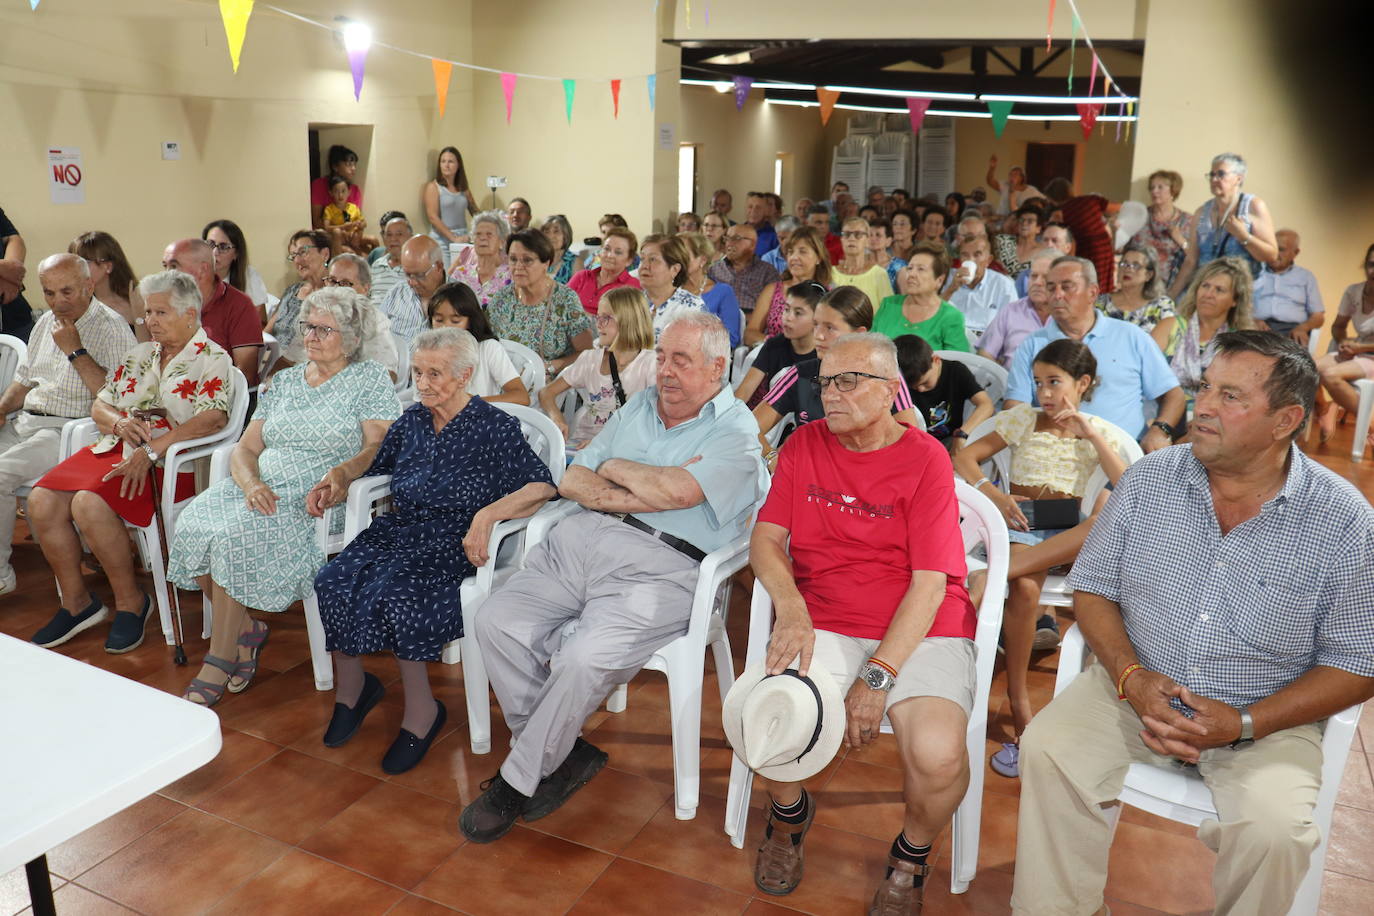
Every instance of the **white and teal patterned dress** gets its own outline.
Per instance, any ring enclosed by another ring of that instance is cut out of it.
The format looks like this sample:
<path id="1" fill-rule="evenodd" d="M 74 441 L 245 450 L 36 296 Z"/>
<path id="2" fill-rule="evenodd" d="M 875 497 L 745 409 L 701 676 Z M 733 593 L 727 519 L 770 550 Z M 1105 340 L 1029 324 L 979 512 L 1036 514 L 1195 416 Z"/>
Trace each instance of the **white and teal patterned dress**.
<path id="1" fill-rule="evenodd" d="M 260 477 L 278 497 L 275 515 L 264 515 L 248 508 L 241 490 L 231 477 L 223 479 L 199 494 L 177 519 L 167 577 L 181 588 L 197 588 L 194 579 L 207 573 L 237 602 L 260 611 L 279 612 L 310 594 L 316 574 L 325 561 L 314 536 L 316 520 L 305 512 L 305 494 L 332 468 L 357 454 L 362 444 L 362 423 L 367 420 L 394 421 L 401 412 L 388 372 L 375 361 L 360 361 L 349 365 L 314 389 L 305 382 L 305 363 L 276 373 L 252 420 L 263 422 L 262 435 L 265 447 L 258 459 Z"/>

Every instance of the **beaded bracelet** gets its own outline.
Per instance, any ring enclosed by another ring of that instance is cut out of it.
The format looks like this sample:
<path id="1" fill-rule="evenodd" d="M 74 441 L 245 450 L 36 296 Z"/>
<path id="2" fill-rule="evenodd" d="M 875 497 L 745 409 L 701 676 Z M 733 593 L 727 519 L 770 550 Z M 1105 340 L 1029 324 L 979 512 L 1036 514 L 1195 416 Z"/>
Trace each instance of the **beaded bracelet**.
<path id="1" fill-rule="evenodd" d="M 1126 700 L 1127 697 L 1124 691 L 1125 684 L 1130 675 L 1139 670 L 1142 670 L 1144 666 L 1138 663 L 1133 663 L 1125 668 L 1119 677 L 1117 683 L 1118 700 Z"/>

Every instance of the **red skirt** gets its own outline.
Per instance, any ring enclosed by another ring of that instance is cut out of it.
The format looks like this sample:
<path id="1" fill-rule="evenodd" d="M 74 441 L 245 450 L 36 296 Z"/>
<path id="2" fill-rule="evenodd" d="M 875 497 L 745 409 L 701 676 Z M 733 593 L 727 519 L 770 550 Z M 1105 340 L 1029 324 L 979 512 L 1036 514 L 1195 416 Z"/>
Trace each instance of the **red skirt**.
<path id="1" fill-rule="evenodd" d="M 147 481 L 141 494 L 128 498 L 122 497 L 119 491 L 124 478 L 116 477 L 102 482 L 103 477 L 123 460 L 122 448 L 117 447 L 98 455 L 87 446 L 56 466 L 38 481 L 34 486 L 62 492 L 89 491 L 98 494 L 125 522 L 144 528 L 152 521 L 155 504 L 162 487 L 163 471 L 158 467 L 153 469 L 153 479 Z M 195 495 L 195 476 L 193 471 L 184 471 L 178 474 L 175 497 L 178 503 Z"/>

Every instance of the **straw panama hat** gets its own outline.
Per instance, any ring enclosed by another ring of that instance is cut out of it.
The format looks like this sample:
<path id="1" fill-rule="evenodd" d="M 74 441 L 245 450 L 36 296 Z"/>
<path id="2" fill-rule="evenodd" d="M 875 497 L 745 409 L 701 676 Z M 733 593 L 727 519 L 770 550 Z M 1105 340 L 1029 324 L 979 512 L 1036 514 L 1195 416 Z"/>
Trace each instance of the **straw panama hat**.
<path id="1" fill-rule="evenodd" d="M 801 676 L 794 667 L 779 675 L 766 675 L 763 662 L 750 665 L 734 683 L 723 705 L 723 725 L 727 739 L 742 762 L 759 775 L 781 782 L 799 781 L 817 773 L 833 759 L 845 732 L 846 718 L 843 698 L 833 676 L 813 658 L 806 678 Z"/>

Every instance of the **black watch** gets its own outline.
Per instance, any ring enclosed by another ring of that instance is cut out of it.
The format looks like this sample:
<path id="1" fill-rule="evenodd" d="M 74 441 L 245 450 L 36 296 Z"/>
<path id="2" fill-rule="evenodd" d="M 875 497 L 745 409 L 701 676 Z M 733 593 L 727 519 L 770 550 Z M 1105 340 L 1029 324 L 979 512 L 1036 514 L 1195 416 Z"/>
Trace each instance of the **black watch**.
<path id="1" fill-rule="evenodd" d="M 959 439 L 968 439 L 969 435 L 964 429 L 956 429 L 950 434 L 952 438 Z"/>
<path id="2" fill-rule="evenodd" d="M 81 347 L 68 354 L 66 358 L 67 358 L 69 362 L 73 362 L 82 355 L 89 355 L 87 348 Z"/>
<path id="3" fill-rule="evenodd" d="M 1175 428 L 1169 424 L 1161 420 L 1156 419 L 1151 424 L 1152 427 L 1156 427 L 1162 430 L 1169 436 L 1171 440 L 1176 436 Z"/>

